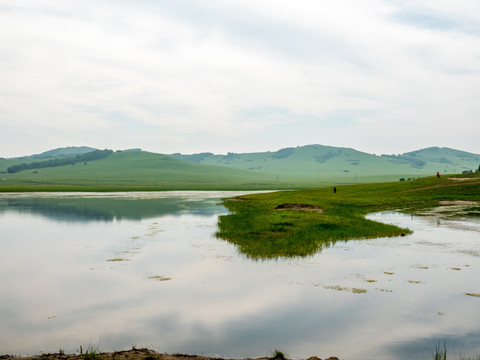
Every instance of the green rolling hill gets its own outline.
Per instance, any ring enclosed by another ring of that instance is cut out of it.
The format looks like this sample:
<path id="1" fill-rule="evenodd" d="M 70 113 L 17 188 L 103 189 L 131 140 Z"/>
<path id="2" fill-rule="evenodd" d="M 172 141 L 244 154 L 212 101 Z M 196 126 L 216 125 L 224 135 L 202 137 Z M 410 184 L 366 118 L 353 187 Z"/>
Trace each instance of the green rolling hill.
<path id="1" fill-rule="evenodd" d="M 118 151 L 105 158 L 93 161 L 83 161 L 68 165 L 31 169 L 8 173 L 11 166 L 26 163 L 41 162 L 38 158 L 6 159 L 0 159 L 0 190 L 15 187 L 36 187 L 40 189 L 54 186 L 56 191 L 65 188 L 75 188 L 75 190 L 107 189 L 111 190 L 120 189 L 126 190 L 135 189 L 139 190 L 144 189 L 177 189 L 248 188 L 263 187 L 270 188 L 273 181 L 273 176 L 244 170 L 217 166 L 196 164 L 165 155 L 141 151 Z"/>
<path id="2" fill-rule="evenodd" d="M 434 175 L 438 171 L 443 174 L 450 173 L 460 173 L 464 171 L 477 169 L 480 164 L 480 155 L 465 152 L 447 148 L 429 148 L 398 155 L 374 155 L 347 148 L 333 147 L 318 145 L 309 145 L 295 148 L 287 148 L 274 152 L 216 155 L 209 153 L 204 153 L 189 155 L 171 154 L 177 158 L 202 164 L 225 166 L 240 169 L 246 169 L 271 174 L 283 181 L 314 181 L 320 179 L 324 181 L 345 183 L 395 180 L 401 178 L 407 178 Z"/>
<path id="3" fill-rule="evenodd" d="M 84 147 L 73 147 L 56 149 L 39 154 L 20 158 L 6 159 L 0 158 L 0 191 L 62 189 L 88 190 L 217 189 L 261 189 L 294 188 L 387 181 L 435 175 L 437 171 L 444 175 L 479 169 L 480 155 L 447 148 L 429 148 L 398 155 L 374 155 L 347 148 L 333 147 L 318 145 L 309 145 L 295 148 L 286 148 L 273 152 L 215 155 L 211 153 L 203 153 L 188 155 L 176 154 L 166 155 L 147 152 L 136 149 L 115 152 Z"/>
<path id="4" fill-rule="evenodd" d="M 47 159 L 62 158 L 71 157 L 84 154 L 98 149 L 85 146 L 79 147 L 70 147 L 53 149 L 39 154 L 31 155 L 24 158 L 39 159 Z"/>

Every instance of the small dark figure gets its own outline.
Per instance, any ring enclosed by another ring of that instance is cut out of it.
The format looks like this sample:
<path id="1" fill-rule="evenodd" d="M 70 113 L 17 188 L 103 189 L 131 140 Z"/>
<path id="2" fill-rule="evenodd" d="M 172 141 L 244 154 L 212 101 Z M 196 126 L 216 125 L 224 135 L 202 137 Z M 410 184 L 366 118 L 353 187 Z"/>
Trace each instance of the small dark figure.
<path id="1" fill-rule="evenodd" d="M 437 178 L 440 178 L 440 175 L 438 171 L 437 174 Z"/>
<path id="2" fill-rule="evenodd" d="M 336 187 L 333 188 L 334 193 L 336 193 Z"/>

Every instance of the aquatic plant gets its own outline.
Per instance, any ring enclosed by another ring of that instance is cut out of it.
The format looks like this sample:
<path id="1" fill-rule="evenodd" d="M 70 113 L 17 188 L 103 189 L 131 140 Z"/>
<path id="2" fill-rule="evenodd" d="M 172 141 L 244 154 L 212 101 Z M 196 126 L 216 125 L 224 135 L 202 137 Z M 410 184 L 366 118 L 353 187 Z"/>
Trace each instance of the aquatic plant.
<path id="1" fill-rule="evenodd" d="M 434 360 L 447 360 L 447 349 L 446 344 L 444 341 L 443 348 L 440 344 L 437 346 L 435 346 L 435 351 L 431 353 Z M 472 357 L 468 357 L 461 354 L 459 354 L 459 357 L 455 356 L 455 359 L 462 360 L 480 360 L 480 355 L 476 355 Z"/>
<path id="2" fill-rule="evenodd" d="M 342 287 L 338 285 L 333 285 L 335 286 L 324 286 L 325 289 L 328 289 L 340 291 L 347 291 L 358 294 L 365 293 L 368 291 L 365 289 L 360 288 L 356 288 Z"/>
<path id="3" fill-rule="evenodd" d="M 280 360 L 286 360 L 286 357 L 284 353 L 283 352 L 276 349 L 275 349 L 271 358 L 271 359 Z"/>
<path id="4" fill-rule="evenodd" d="M 82 348 L 83 347 L 80 347 L 81 351 L 81 355 L 83 359 L 84 360 L 99 360 L 100 358 L 99 353 L 100 355 L 100 352 L 98 347 L 99 346 L 95 347 L 91 344 L 90 343 L 85 353 L 83 353 Z"/>
<path id="5" fill-rule="evenodd" d="M 170 279 L 172 278 L 161 275 L 152 275 L 154 276 L 149 276 L 149 279 L 151 279 L 159 281 L 165 281 L 172 280 Z"/>
<path id="6" fill-rule="evenodd" d="M 444 342 L 443 346 L 443 350 L 440 345 L 440 344 L 437 346 L 435 346 L 435 351 L 432 355 L 434 360 L 446 360 L 447 358 L 447 352 L 446 343 Z"/>
<path id="7" fill-rule="evenodd" d="M 470 296 L 475 297 L 479 297 L 480 299 L 480 294 L 478 293 L 472 293 L 468 292 L 464 294 Z"/>
<path id="8" fill-rule="evenodd" d="M 108 261 L 106 262 L 116 262 L 129 261 L 128 259 L 122 258 L 111 258 L 106 260 Z"/>

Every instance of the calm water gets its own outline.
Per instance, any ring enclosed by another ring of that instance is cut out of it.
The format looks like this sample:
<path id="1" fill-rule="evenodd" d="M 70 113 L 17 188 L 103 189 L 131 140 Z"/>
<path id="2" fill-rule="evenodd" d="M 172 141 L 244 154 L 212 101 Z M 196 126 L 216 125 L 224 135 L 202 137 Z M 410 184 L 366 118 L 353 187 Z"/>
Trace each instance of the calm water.
<path id="1" fill-rule="evenodd" d="M 217 205 L 219 198 L 239 193 L 199 192 L 168 192 L 162 193 L 99 194 L 0 195 L 0 352 L 21 355 L 57 351 L 61 348 L 71 354 L 91 345 L 105 351 L 129 349 L 133 346 L 150 348 L 160 352 L 175 352 L 233 357 L 255 357 L 269 355 L 277 348 L 293 358 L 337 356 L 346 359 L 431 359 L 435 346 L 446 341 L 450 354 L 465 355 L 480 354 L 480 298 L 465 293 L 480 293 L 480 221 L 451 221 L 420 218 L 394 213 L 372 214 L 369 218 L 411 228 L 415 234 L 405 237 L 341 242 L 311 257 L 270 261 L 252 261 L 241 255 L 233 245 L 214 237 L 218 216 L 227 213 L 225 208 Z"/>

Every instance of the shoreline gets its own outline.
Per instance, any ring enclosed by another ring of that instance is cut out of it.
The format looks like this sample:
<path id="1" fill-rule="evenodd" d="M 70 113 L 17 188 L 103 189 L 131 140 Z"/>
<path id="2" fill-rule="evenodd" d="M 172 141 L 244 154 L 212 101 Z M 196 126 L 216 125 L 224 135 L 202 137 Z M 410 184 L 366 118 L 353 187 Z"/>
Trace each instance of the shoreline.
<path id="1" fill-rule="evenodd" d="M 15 359 L 22 360 L 289 360 L 280 352 L 276 352 L 275 357 L 241 358 L 234 359 L 230 358 L 215 357 L 199 355 L 177 354 L 158 353 L 158 352 L 145 348 L 139 349 L 133 348 L 130 350 L 108 352 L 98 352 L 94 350 L 87 350 L 84 354 L 82 350 L 79 354 L 66 354 L 61 350 L 57 353 L 46 353 L 38 355 L 19 356 L 11 355 L 0 355 L 0 360 L 11 360 Z M 305 360 L 323 360 L 316 356 L 311 356 Z M 336 357 L 329 357 L 324 360 L 340 360 Z"/>

